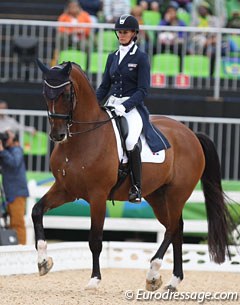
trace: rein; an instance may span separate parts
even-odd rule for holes
[[[73,124],[68,124],[68,133],[71,138],[73,135],[82,134],[92,131],[101,127],[104,125],[117,117],[117,115],[116,115],[106,120],[98,121],[89,121],[91,122],[76,121],[72,120],[71,123]],[[72,132],[70,131],[70,127],[74,124],[100,124],[92,128],[90,128],[84,131]]]

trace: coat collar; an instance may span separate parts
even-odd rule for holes
[[[138,47],[135,43],[129,51],[127,55],[134,55],[136,52],[138,48]],[[119,55],[119,48],[115,53],[115,55]]]
[[[121,67],[132,58],[130,57],[135,54],[138,48],[138,47],[135,43],[133,46],[126,55],[123,59],[120,64],[118,64],[119,58],[119,51],[118,49],[115,53],[116,57],[115,55],[115,60],[114,60],[117,66],[117,67]]]

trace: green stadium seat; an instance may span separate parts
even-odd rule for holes
[[[106,52],[112,52],[118,49],[118,41],[115,32],[112,30],[105,30],[103,33],[103,51]]]
[[[86,71],[87,65],[87,55],[86,53],[82,51],[69,49],[70,50],[64,50],[60,52],[58,60],[58,63],[66,62],[69,61],[74,62],[80,65],[83,70]]]
[[[180,73],[179,68],[179,62],[180,60],[178,55],[172,54],[154,54],[152,58],[152,67],[151,72],[152,74],[159,73],[165,74],[167,76],[175,76]]]
[[[209,77],[210,73],[210,61],[208,57],[203,55],[187,55],[184,57],[183,68],[183,73],[190,76],[195,77]]]
[[[240,10],[239,7],[239,0],[227,0],[226,3],[226,8],[228,17],[229,19],[234,11],[238,11]]]
[[[104,72],[105,67],[108,55],[108,53],[104,53],[100,54],[97,52],[92,52],[90,56],[89,67],[89,72],[92,73]]]
[[[186,25],[190,25],[191,19],[191,17],[189,13],[183,9],[178,9],[177,14],[178,18],[184,22],[185,22]]]
[[[130,2],[131,8],[137,5],[137,0],[130,0]]]
[[[32,134],[28,132],[24,132],[23,139],[23,146],[24,154],[27,155],[46,155],[48,151],[48,137],[47,133],[38,131],[33,136]]]
[[[160,12],[148,10],[144,10],[146,11],[143,11],[143,19],[144,25],[158,25],[161,19],[161,15]]]

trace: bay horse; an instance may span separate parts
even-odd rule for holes
[[[102,241],[104,221],[106,212],[106,202],[112,189],[117,182],[119,162],[115,136],[110,116],[100,107],[92,86],[82,69],[77,64],[69,62],[50,68],[44,65],[41,61],[37,60],[44,77],[44,92],[50,125],[50,138],[56,143],[51,156],[50,165],[55,181],[49,191],[34,205],[32,212],[38,256],[39,275],[47,274],[53,265],[52,257],[48,257],[43,224],[43,214],[47,211],[78,198],[83,198],[90,204],[91,222],[89,241],[93,264],[91,277],[86,288],[91,289],[96,289],[101,279],[99,259],[102,248]],[[183,223],[182,212],[185,203],[192,193],[197,183],[201,179],[205,199],[208,221],[208,240],[210,256],[215,263],[223,263],[228,251],[228,234],[230,230],[230,218],[221,184],[221,173],[219,159],[214,144],[207,136],[200,134],[194,134],[190,129],[180,122],[163,116],[153,116],[152,122],[167,138],[171,146],[166,152],[165,160],[162,164],[148,163],[142,163],[142,184],[143,196],[152,208],[157,219],[165,226],[166,230],[163,241],[150,262],[150,267],[146,276],[146,289],[153,291],[158,289],[162,283],[160,273],[163,258],[171,242],[173,246],[173,274],[166,288],[174,290],[183,279],[182,256]],[[123,183],[114,193],[114,199],[124,201],[128,199],[128,191],[130,187],[130,180],[128,176]]]

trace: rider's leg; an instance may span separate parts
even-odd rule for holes
[[[128,152],[129,164],[131,169],[131,173],[130,174],[132,186],[129,191],[129,201],[132,202],[141,202],[141,161],[140,150],[138,144],[136,144],[133,150],[129,151]]]
[[[129,132],[126,141],[127,154],[129,159],[129,163],[131,171],[131,178],[132,186],[129,192],[129,201],[134,202],[141,202],[141,162],[140,151],[137,143],[141,133],[143,125],[141,117],[136,108],[128,112],[125,116],[128,122],[129,128]]]

